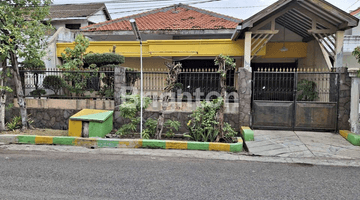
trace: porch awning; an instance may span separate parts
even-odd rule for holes
[[[248,31],[254,31],[258,30],[269,23],[273,20],[277,23],[302,37],[304,42],[306,42],[315,39],[313,34],[334,34],[336,31],[349,29],[358,25],[359,19],[323,0],[280,0],[273,4],[251,17],[242,22],[236,29],[236,30],[232,37],[232,40],[243,39],[244,37],[244,33]]]

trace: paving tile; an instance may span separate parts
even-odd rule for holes
[[[337,134],[326,132],[309,132],[299,131],[295,132],[289,131],[277,131],[255,130],[255,141],[249,142],[246,143],[250,152],[257,155],[270,156],[278,156],[284,158],[289,158],[293,157],[298,158],[312,158],[316,157],[320,159],[325,159],[324,163],[328,159],[337,159],[360,158],[360,148],[352,145]]]
[[[282,145],[265,145],[267,146],[263,146],[254,148],[248,146],[248,148],[251,153],[258,152],[268,151],[272,150],[281,149],[288,149],[288,148]]]
[[[277,144],[271,141],[259,141],[261,142],[254,141],[250,141],[252,142],[247,141],[246,144],[248,147],[252,147],[252,148],[271,145]]]
[[[281,154],[288,153],[290,152],[289,149],[285,148],[280,148],[282,149],[277,149],[266,151],[262,151],[260,155],[259,153],[258,155],[269,156],[277,156]]]

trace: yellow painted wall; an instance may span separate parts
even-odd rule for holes
[[[214,57],[220,54],[236,57],[240,57],[244,55],[243,46],[244,48],[244,40],[233,41],[229,39],[208,39],[206,40],[150,40],[143,43],[143,57],[147,58],[150,57],[185,57],[189,56],[194,57]],[[263,58],[303,58],[307,56],[307,50],[308,44],[300,42],[286,42],[285,45],[288,49],[287,53],[280,51],[284,43],[269,42],[257,55]],[[112,42],[91,42],[87,52],[104,53],[112,51],[114,45],[117,47],[116,52],[128,58],[140,57],[140,51],[139,42],[119,41],[114,41]],[[57,56],[61,58],[61,52],[64,52],[65,47],[74,48],[75,43],[57,43]],[[148,63],[148,65],[156,65],[159,63],[155,62],[156,63]],[[129,64],[130,66],[133,61],[128,59]]]
[[[143,68],[144,70],[159,69],[167,69],[165,65],[164,66],[164,62],[169,61],[165,58],[155,57],[151,58],[143,58]],[[125,58],[125,63],[120,66],[127,67],[137,69],[139,70],[140,68],[140,58],[128,57],[129,58]],[[171,59],[172,58],[167,58],[169,59]]]
[[[143,42],[143,57],[153,57],[162,56],[166,57],[201,56],[216,56],[220,54],[223,54],[231,56],[243,56],[244,53],[243,48],[244,44],[244,40],[233,41],[229,39],[207,39],[205,40],[151,40]],[[140,57],[140,51],[139,42],[119,41],[112,41],[110,42],[90,42],[90,46],[88,47],[87,52],[104,53],[112,51],[114,45],[117,47],[116,52],[127,57]],[[72,48],[76,45],[73,43],[57,43],[57,56],[61,58],[61,54],[67,47]],[[265,55],[266,47],[257,54],[260,55]]]
[[[284,52],[282,52],[279,50],[283,47],[284,43],[280,43],[270,42],[267,45],[266,49],[266,53],[264,57],[263,55],[262,58],[303,58],[307,56],[307,48],[308,44],[307,43],[299,42],[287,42],[285,43],[285,47],[288,48],[288,51]]]

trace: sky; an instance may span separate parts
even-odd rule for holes
[[[275,2],[277,0],[53,0],[53,4],[66,4],[79,3],[102,2],[106,3],[106,5],[111,15],[112,19],[114,19],[139,13],[154,9],[181,3],[215,12],[244,20],[260,11]],[[360,0],[328,0],[328,2],[334,5],[347,12],[354,10],[360,6]]]

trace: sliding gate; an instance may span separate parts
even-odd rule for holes
[[[316,130],[337,131],[337,121],[339,90],[339,73],[330,72],[291,70],[276,70],[262,69],[253,73],[252,122],[252,127],[259,129],[274,129],[297,130]]]

